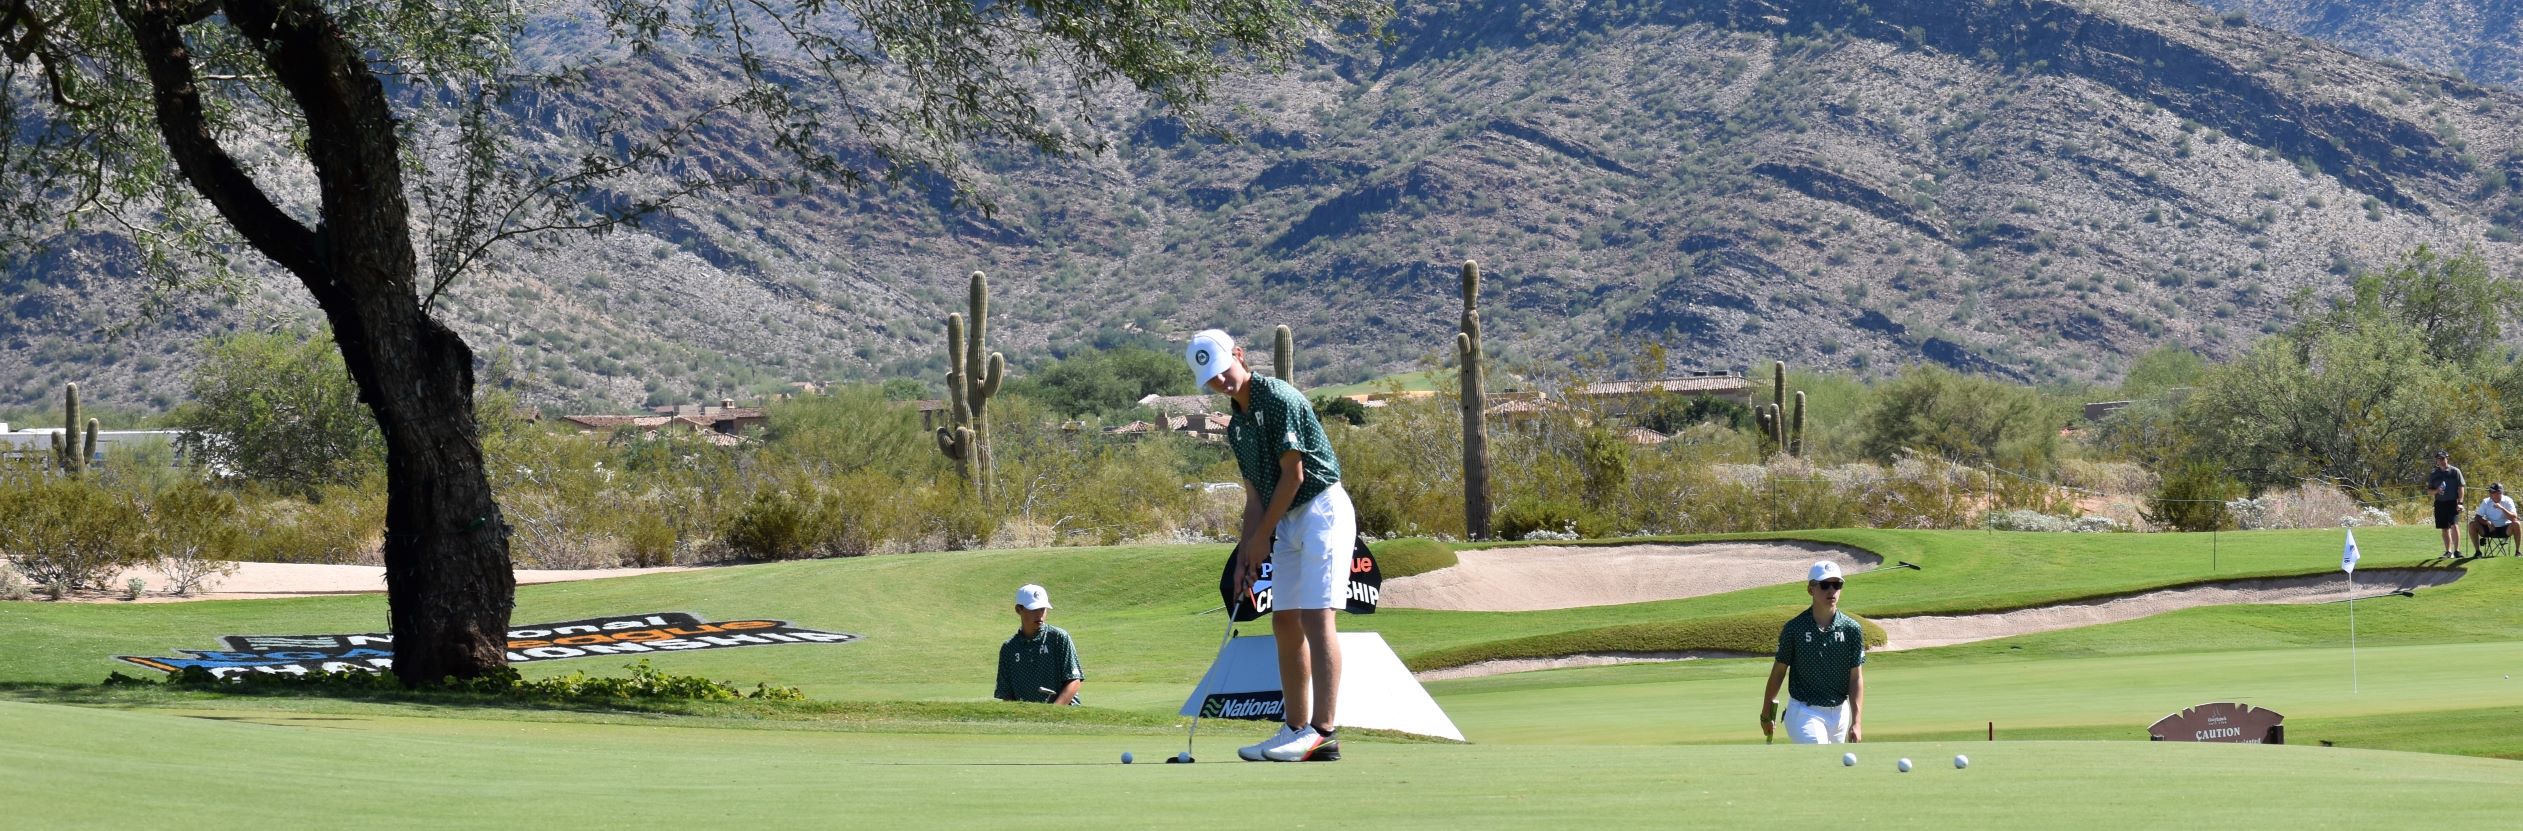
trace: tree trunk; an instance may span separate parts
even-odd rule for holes
[[[148,65],[159,127],[188,181],[257,249],[301,279],[329,320],[362,400],[377,418],[387,446],[388,506],[384,548],[396,675],[407,684],[483,675],[505,667],[505,641],[515,588],[505,526],[486,479],[472,403],[472,353],[459,337],[427,316],[418,303],[417,273],[393,112],[381,84],[322,5],[312,0],[230,0],[218,4],[171,0],[120,0],[117,5]],[[214,8],[226,11],[221,21],[261,46],[275,77],[308,120],[308,153],[321,190],[320,223],[312,230],[282,211],[209,132],[191,58],[178,27],[204,20]]]

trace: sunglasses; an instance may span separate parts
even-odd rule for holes
[[[1840,591],[1843,587],[1845,582],[1838,580],[1826,580],[1824,581],[1818,581],[1817,585],[1821,588],[1827,591]]]

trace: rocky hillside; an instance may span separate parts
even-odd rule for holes
[[[999,205],[994,214],[956,208],[936,182],[801,196],[711,196],[623,233],[518,252],[460,289],[445,312],[485,355],[506,355],[532,396],[558,402],[687,400],[804,378],[942,374],[941,317],[960,308],[965,273],[994,275],[994,337],[1021,368],[1077,345],[1222,325],[1245,334],[1291,324],[1309,382],[1345,381],[1412,367],[1450,350],[1458,262],[1483,261],[1491,353],[1511,362],[1557,363],[1666,345],[1676,368],[1786,360],[1879,373],[1920,360],[2016,379],[2114,379],[2126,358],[2167,340],[2226,354],[2284,320],[2290,294],[2325,291],[2417,244],[2476,249],[2510,272],[2523,226],[2523,96],[2389,64],[2174,0],[1672,0],[1635,4],[1501,0],[1411,0],[1385,46],[1238,84],[1246,141],[1208,142],[1148,116],[1114,119],[1114,151],[1076,160],[995,157],[979,188]],[[94,344],[90,328],[119,319],[134,288],[116,277],[111,241],[87,241],[0,277],[0,400],[34,401],[67,380],[86,380],[94,400],[142,405],[180,393],[186,346],[202,332],[304,307],[293,284],[279,280],[238,307],[148,325],[121,342]],[[649,56],[616,66],[603,105],[674,110],[679,91],[708,83],[707,64]],[[775,163],[762,147],[733,142],[711,148],[712,163],[739,169]],[[535,123],[566,132],[579,101],[531,99]]]
[[[2240,14],[2245,21],[2333,43],[2358,53],[2465,77],[2475,82],[2510,89],[2523,88],[2523,7],[2508,0],[2200,0],[2204,5],[2228,15]]]

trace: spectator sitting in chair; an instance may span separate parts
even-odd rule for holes
[[[2487,539],[2514,539],[2515,521],[2518,516],[2516,502],[2503,494],[2501,483],[2493,483],[2488,489],[2488,495],[2478,507],[2469,523],[2469,532],[2475,557],[2483,555],[2483,548]]]

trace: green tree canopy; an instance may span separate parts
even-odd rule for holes
[[[2022,471],[2047,471],[2055,460],[2059,430],[2067,420],[2066,409],[2032,389],[1923,364],[1915,365],[1877,391],[1875,403],[1861,416],[1860,450],[1866,456],[1885,461],[1894,460],[1906,450],[1940,455],[1973,464],[1992,463]]]
[[[312,335],[245,333],[207,340],[189,392],[192,402],[177,413],[177,428],[186,431],[177,444],[190,459],[217,471],[288,492],[311,494],[322,484],[351,484],[381,465],[384,449],[375,421],[357,399],[357,393],[329,331]]]
[[[1055,413],[1068,417],[1115,414],[1131,411],[1147,395],[1187,395],[1195,393],[1180,357],[1144,347],[1126,346],[1120,348],[1072,353],[1010,383],[1012,392],[1034,399]]]
[[[2139,356],[2125,373],[2119,392],[2124,399],[2137,399],[2159,395],[2171,389],[2194,386],[2207,369],[2207,364],[2201,356],[2187,347],[2179,344],[2164,344]]]
[[[2239,479],[2254,486],[2289,486],[2306,479],[2329,480],[2371,497],[2416,483],[2428,451],[2487,436],[2496,423],[2495,395],[2456,366],[2431,356],[2427,331],[2384,316],[2367,316],[2339,329],[2306,332],[2297,338],[2266,338],[2238,361],[2213,370],[2178,412],[2187,429]]]
[[[2360,276],[2346,293],[2330,301],[2321,313],[2309,315],[2287,334],[2305,357],[2327,333],[2355,329],[2375,320],[2411,330],[2418,335],[2426,359],[2466,366],[2504,353],[2501,340],[2509,323],[2523,308],[2523,286],[2490,270],[2482,256],[2471,250],[2448,258],[2423,245],[2407,253],[2385,270]]]

